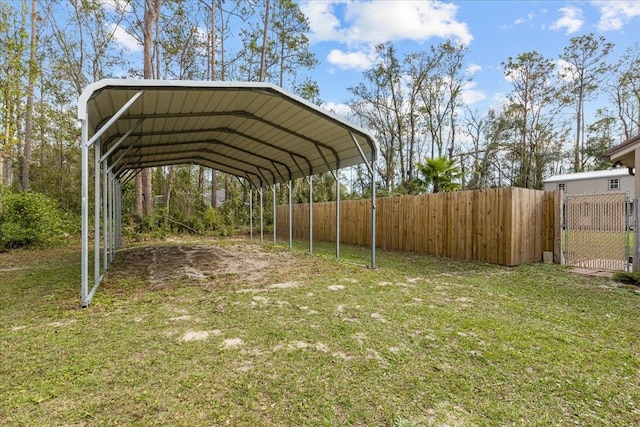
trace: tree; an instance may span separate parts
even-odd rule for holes
[[[282,87],[292,91],[296,88],[297,77],[303,77],[301,70],[311,68],[318,63],[313,53],[309,51],[309,41],[306,34],[310,29],[308,20],[300,10],[298,4],[291,0],[263,0],[259,22],[254,22],[247,28],[242,30],[241,34],[243,49],[239,57],[240,61],[239,68],[242,78],[248,81],[270,81]],[[310,88],[307,83],[302,88]]]
[[[506,158],[511,164],[513,185],[526,188],[542,188],[542,181],[545,174],[545,169],[551,160],[551,145],[562,138],[558,117],[561,108],[556,104],[557,92],[555,83],[553,80],[555,63],[551,60],[543,57],[535,51],[519,54],[515,59],[511,57],[503,64],[505,76],[513,83],[513,90],[508,94],[504,110],[504,118],[513,124],[514,140],[504,147],[507,151]]]
[[[30,169],[33,139],[34,94],[36,81],[39,67],[36,61],[37,39],[37,0],[32,0],[31,7],[31,12],[30,51],[28,67],[27,105],[24,143],[21,180],[21,188],[24,192],[30,188]]]
[[[29,70],[25,63],[24,56],[28,45],[27,41],[28,33],[26,26],[26,18],[27,14],[26,3],[21,3],[21,10],[15,10],[10,3],[1,3],[0,8],[0,37],[3,41],[0,45],[0,103],[1,107],[0,128],[2,132],[0,136],[0,186],[6,184],[12,186],[13,170],[11,166],[12,161],[16,155],[16,149],[20,144],[20,127],[23,110],[22,105],[25,86],[23,76],[28,75]]]
[[[585,124],[584,111],[584,105],[597,90],[600,84],[607,76],[612,67],[605,60],[613,48],[615,44],[607,42],[604,36],[597,37],[593,33],[586,35],[571,38],[569,46],[565,47],[559,58],[566,62],[559,74],[566,81],[564,89],[566,101],[574,106],[575,112],[575,138],[573,167],[576,172],[583,171],[585,165],[584,154],[584,128]]]
[[[622,139],[629,139],[640,132],[640,42],[636,42],[633,47],[629,48],[621,58],[615,68],[616,73],[616,77],[609,86],[609,93],[616,110],[615,116],[621,129]]]
[[[466,188],[472,189],[487,188],[495,185],[494,177],[495,173],[494,166],[495,159],[498,153],[499,146],[498,141],[502,139],[499,132],[495,132],[494,127],[497,131],[498,121],[495,111],[490,109],[486,114],[482,115],[477,111],[468,111],[463,120],[462,133],[471,141],[471,145],[463,155],[470,160],[470,170],[467,181]]]
[[[605,169],[611,166],[610,162],[603,160],[603,156],[606,151],[613,146],[614,139],[613,139],[615,120],[613,116],[607,111],[599,108],[596,112],[596,121],[587,126],[585,147],[583,153],[585,164],[592,166],[588,169],[598,170]]]
[[[285,77],[290,76],[295,77],[300,68],[312,69],[318,62],[315,56],[309,49],[309,40],[305,33],[310,32],[309,22],[305,16],[300,10],[298,4],[290,0],[276,0],[273,9],[273,15],[271,19],[273,39],[275,40],[274,47],[277,53],[278,83],[280,87],[285,87]],[[310,86],[314,86],[312,82],[308,82],[304,87],[308,90]]]
[[[385,189],[392,193],[398,186],[402,192],[413,192],[417,161],[425,155],[427,142],[431,142],[431,152],[441,156],[448,153],[451,158],[456,150],[455,138],[457,125],[457,115],[462,103],[461,93],[465,80],[460,71],[465,51],[464,47],[454,45],[450,42],[444,42],[427,52],[409,53],[402,61],[398,58],[394,46],[390,43],[382,44],[375,47],[380,59],[372,68],[364,72],[364,82],[355,87],[349,88],[354,97],[349,104],[357,119],[366,127],[373,130],[380,144],[382,160],[379,164],[379,170]]]
[[[455,160],[444,157],[437,158],[427,158],[424,163],[418,163],[417,167],[421,176],[419,179],[422,185],[426,188],[430,187],[432,193],[457,191],[460,187],[460,183],[458,181],[461,177],[460,168],[455,164]]]
[[[467,49],[461,45],[455,45],[448,40],[436,46],[432,46],[429,52],[423,52],[416,55],[423,64],[422,69],[423,76],[419,81],[418,88],[422,102],[420,109],[427,123],[427,130],[431,140],[431,157],[447,155],[452,158],[456,147],[457,114],[462,103],[462,90],[467,81],[462,72],[462,68]]]
[[[208,54],[208,41],[201,33],[204,17],[200,9],[199,4],[183,0],[176,0],[167,3],[163,13],[157,18],[160,31],[156,31],[155,37],[158,50],[154,55],[158,58],[156,62],[156,69],[154,73],[156,77],[183,80],[199,80],[207,78],[210,71],[209,67],[211,59]]]
[[[113,2],[113,7],[97,1],[76,1],[50,0],[45,3],[43,14],[47,24],[47,35],[44,39],[49,42],[47,57],[49,63],[47,67],[63,91],[67,92],[65,101],[74,104],[77,98],[89,83],[105,78],[113,76],[113,67],[126,68],[128,64],[127,58],[115,40],[117,30],[122,25],[127,13],[126,7],[118,7],[122,2]]]
[[[379,174],[385,188],[392,192],[396,185],[396,169],[399,165],[398,155],[403,151],[406,126],[403,110],[404,100],[404,91],[402,83],[402,71],[393,46],[389,43],[376,46],[376,50],[380,56],[379,62],[371,69],[364,72],[365,81],[356,86],[347,89],[356,97],[349,101],[349,105],[358,120],[367,128],[373,131],[380,145],[380,154],[383,160],[377,164]]]

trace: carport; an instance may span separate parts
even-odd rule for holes
[[[289,191],[289,246],[292,242],[291,217],[291,184],[293,179],[306,178],[310,192],[309,204],[313,203],[313,175],[329,172],[334,176],[338,190],[340,184],[339,169],[364,163],[371,179],[371,268],[375,268],[375,238],[376,220],[375,165],[378,151],[376,141],[365,131],[270,83],[104,79],[89,85],[80,96],[78,103],[78,117],[81,122],[82,177],[81,294],[82,307],[88,306],[117,249],[121,246],[121,188],[144,168],[183,164],[191,164],[212,168],[235,176],[245,182],[247,190],[258,193],[260,214],[260,237],[263,238],[262,203],[264,189],[271,188],[275,196],[276,185],[286,185]],[[94,176],[94,260],[93,283],[89,290],[89,174]],[[339,257],[340,194],[337,190],[336,256]],[[313,250],[312,213],[309,209],[309,251]],[[89,157],[92,150],[94,161],[90,168]],[[253,205],[250,204],[250,217],[253,222]],[[275,244],[275,200],[274,196],[274,240]],[[254,226],[252,221],[250,227],[252,239]]]

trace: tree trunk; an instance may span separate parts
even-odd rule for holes
[[[212,81],[216,80],[216,10],[217,12],[216,0],[212,0],[211,5],[211,22],[210,45],[210,60],[210,76]]]
[[[143,75],[145,79],[153,79],[153,61],[152,52],[154,39],[153,34],[153,28],[158,16],[159,10],[163,0],[145,0],[143,31]],[[136,197],[140,194],[144,199],[144,215],[152,215],[154,206],[153,199],[153,193],[151,171],[148,169],[143,169],[140,175],[141,180],[140,187],[140,193],[138,193],[138,182],[136,177]],[[142,205],[142,200],[136,200],[136,209],[138,204]]]
[[[151,170],[150,168],[146,168],[141,171],[142,176],[143,188],[144,210],[145,215],[150,215],[153,213],[154,205],[154,201],[152,185]]]
[[[27,106],[26,124],[22,164],[21,188],[23,192],[30,188],[30,167],[32,150],[32,146],[34,98],[35,83],[37,74],[36,69],[36,47],[37,39],[36,35],[37,13],[37,0],[32,0],[31,21],[30,48],[29,71]]]
[[[143,184],[142,177],[141,173],[138,173],[135,178],[135,190],[134,207],[135,213],[137,217],[142,218],[144,213],[143,200]]]
[[[264,82],[266,73],[266,57],[268,41],[268,28],[269,22],[270,4],[270,0],[265,0],[265,10],[263,32],[263,40],[261,52],[261,59],[259,77],[259,82]]]
[[[217,208],[218,203],[217,202],[217,171],[214,169],[211,170],[212,175],[211,180],[211,207],[216,208]]]
[[[204,187],[204,167],[202,166],[198,166],[198,179],[197,183],[198,199],[201,200],[203,199]]]
[[[170,201],[172,188],[175,174],[175,168],[172,164],[169,168],[169,173],[167,186],[166,201],[165,225],[167,225],[169,216],[170,208]]]

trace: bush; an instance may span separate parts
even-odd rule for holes
[[[209,231],[220,231],[224,227],[224,223],[223,219],[219,213],[218,210],[211,207],[208,207],[205,211],[203,217],[203,221],[205,228]]]
[[[46,247],[61,243],[64,231],[62,218],[59,210],[55,202],[43,194],[30,192],[22,193],[3,193],[0,211],[0,248],[5,249],[15,248]]]

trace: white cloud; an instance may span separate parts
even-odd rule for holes
[[[591,1],[593,5],[598,6],[601,15],[597,27],[600,31],[605,31],[619,30],[632,18],[640,16],[640,2],[636,0],[600,1]]]
[[[584,21],[581,9],[573,6],[569,6],[558,9],[562,16],[550,27],[554,30],[559,30],[566,29],[566,34],[570,34],[574,33],[578,31],[583,27]]]
[[[470,64],[467,68],[465,72],[467,75],[472,76],[476,74],[481,71],[482,71],[482,67],[480,65],[476,64]]]
[[[328,54],[327,58],[328,62],[342,69],[365,70],[370,67],[376,57],[362,51],[344,52],[338,49],[334,49]]]
[[[458,6],[454,4],[421,0],[372,1],[357,0],[349,2],[333,1],[322,2],[310,1],[301,5],[301,9],[309,19],[312,32],[311,40],[315,42],[324,41],[336,41],[350,45],[354,43],[378,43],[387,41],[410,40],[421,42],[434,37],[453,39],[467,45],[474,39],[467,24],[456,19]],[[343,21],[337,16],[340,12]]]
[[[340,25],[340,21],[334,14],[334,2],[309,1],[300,5],[300,9],[309,20],[310,30],[310,41],[340,40],[342,36],[339,29]]]
[[[337,103],[330,102],[321,105],[321,109],[322,108],[340,117],[345,118],[349,117],[353,114],[349,106],[343,103]]]
[[[468,82],[465,86],[462,91],[462,99],[465,104],[470,105],[474,105],[472,104],[488,99],[485,93],[479,90],[475,89],[477,82]]]
[[[113,37],[114,41],[130,52],[138,52],[142,51],[142,45],[123,28],[113,22],[110,26],[110,31],[113,31]]]
[[[124,0],[101,0],[101,3],[105,6],[117,12],[130,12],[131,10],[131,6],[128,1]]]
[[[520,18],[516,19],[513,23],[509,24],[505,24],[500,26],[500,29],[509,29],[514,27],[531,21],[536,17],[536,13],[532,11],[530,12],[529,12],[525,18]]]

